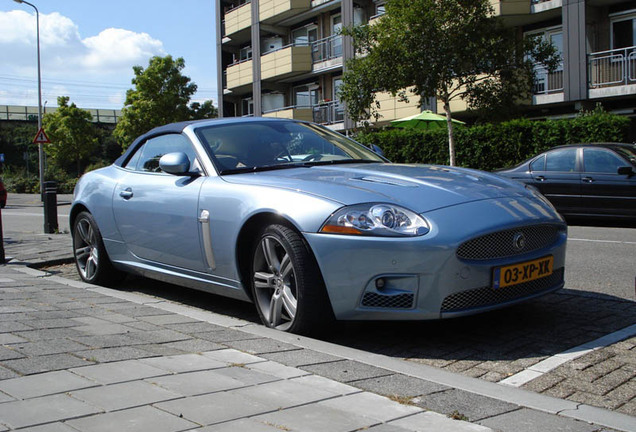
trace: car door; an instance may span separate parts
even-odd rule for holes
[[[553,150],[546,153],[545,158],[534,160],[530,167],[533,181],[532,185],[538,188],[541,193],[552,202],[559,212],[564,213],[574,213],[580,211],[580,175],[577,163],[577,157],[578,149],[575,147],[567,147]]]
[[[581,176],[581,189],[582,203],[590,214],[628,216],[634,217],[636,213],[636,175],[618,174],[618,168],[632,166],[630,162],[625,160],[608,148],[601,148],[591,147],[583,149],[583,172]]]
[[[162,172],[159,166],[159,158],[169,152],[185,152],[193,164],[197,165],[196,153],[189,140],[181,134],[167,134],[148,139],[132,156],[123,168],[128,171],[122,178],[115,189],[113,200],[113,208],[116,224],[123,240],[131,253],[142,260],[152,263],[198,271],[205,271],[200,236],[198,217],[198,208],[199,192],[205,176],[177,176]]]

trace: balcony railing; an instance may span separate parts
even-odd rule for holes
[[[555,71],[549,72],[547,68],[542,65],[535,65],[535,79],[533,89],[533,93],[536,95],[542,95],[562,92],[564,88],[563,83],[563,63],[561,63]]]
[[[312,59],[313,63],[317,63],[337,58],[342,57],[343,46],[342,35],[333,35],[313,42],[311,43],[312,53]]]
[[[636,46],[593,53],[588,55],[589,86],[592,88],[607,87],[621,85],[636,84]]]
[[[321,124],[329,124],[342,123],[344,120],[344,106],[341,102],[337,101],[331,101],[333,102],[324,103],[313,107],[313,122]]]

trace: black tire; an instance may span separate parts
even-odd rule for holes
[[[124,273],[114,268],[106,252],[101,234],[97,224],[92,215],[88,212],[84,211],[79,214],[74,221],[72,233],[73,249],[76,267],[81,278],[88,283],[100,285],[108,285],[120,281],[125,277]]]
[[[293,333],[302,334],[319,333],[330,327],[334,320],[332,310],[317,263],[302,237],[295,231],[283,225],[274,224],[265,228],[257,238],[252,251],[250,283],[255,305],[261,319],[266,326]]]

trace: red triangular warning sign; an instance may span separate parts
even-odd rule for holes
[[[40,128],[33,141],[34,144],[44,144],[49,143],[51,142],[45,132],[43,128]]]

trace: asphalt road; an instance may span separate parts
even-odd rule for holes
[[[626,299],[636,300],[636,228],[581,226],[569,226],[568,243],[566,259],[566,288],[601,293]]]
[[[594,226],[588,223],[584,225],[580,222],[574,222],[569,228],[566,268],[566,288],[576,290],[602,294],[636,301],[636,228],[616,226],[612,227]],[[2,211],[3,232],[43,233],[44,218],[38,195],[10,195],[7,207]],[[68,217],[72,195],[59,195],[58,200],[58,223],[60,232],[68,231]]]

